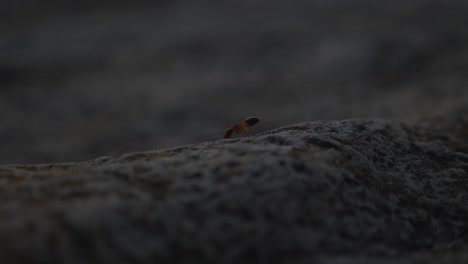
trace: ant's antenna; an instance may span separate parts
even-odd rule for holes
[[[268,124],[276,128],[277,128],[279,127],[265,119],[260,119],[260,121]]]

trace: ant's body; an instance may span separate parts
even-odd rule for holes
[[[269,124],[275,127],[277,127],[276,126],[269,122],[263,119],[260,119],[256,117],[252,116],[244,119],[243,117],[241,122],[237,124],[235,124],[230,127],[225,131],[224,138],[230,138],[233,132],[239,133],[248,131],[251,127],[260,122],[268,123]]]

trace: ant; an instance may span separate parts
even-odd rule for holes
[[[225,131],[224,138],[230,138],[233,132],[239,133],[248,131],[251,127],[260,122],[266,123],[271,125],[275,127],[276,128],[277,126],[266,120],[262,119],[253,116],[244,119],[243,117],[241,122],[237,124],[235,124],[230,127]]]

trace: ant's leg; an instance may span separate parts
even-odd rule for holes
[[[248,132],[249,128],[247,127],[246,127],[241,131],[248,137],[251,135],[248,133],[249,131]]]
[[[250,136],[254,136],[256,134],[253,132],[253,128],[252,127],[248,127],[247,129],[250,133]]]

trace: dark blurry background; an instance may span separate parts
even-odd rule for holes
[[[4,0],[0,4],[0,163],[32,163],[85,160],[105,155],[118,155],[128,152],[164,148],[221,138],[226,127],[246,116],[257,115],[280,125],[306,121],[357,118],[393,118],[404,119],[441,113],[468,102],[468,1],[256,1],[250,0],[218,1],[100,1]],[[269,126],[258,126],[257,131],[267,130]]]

